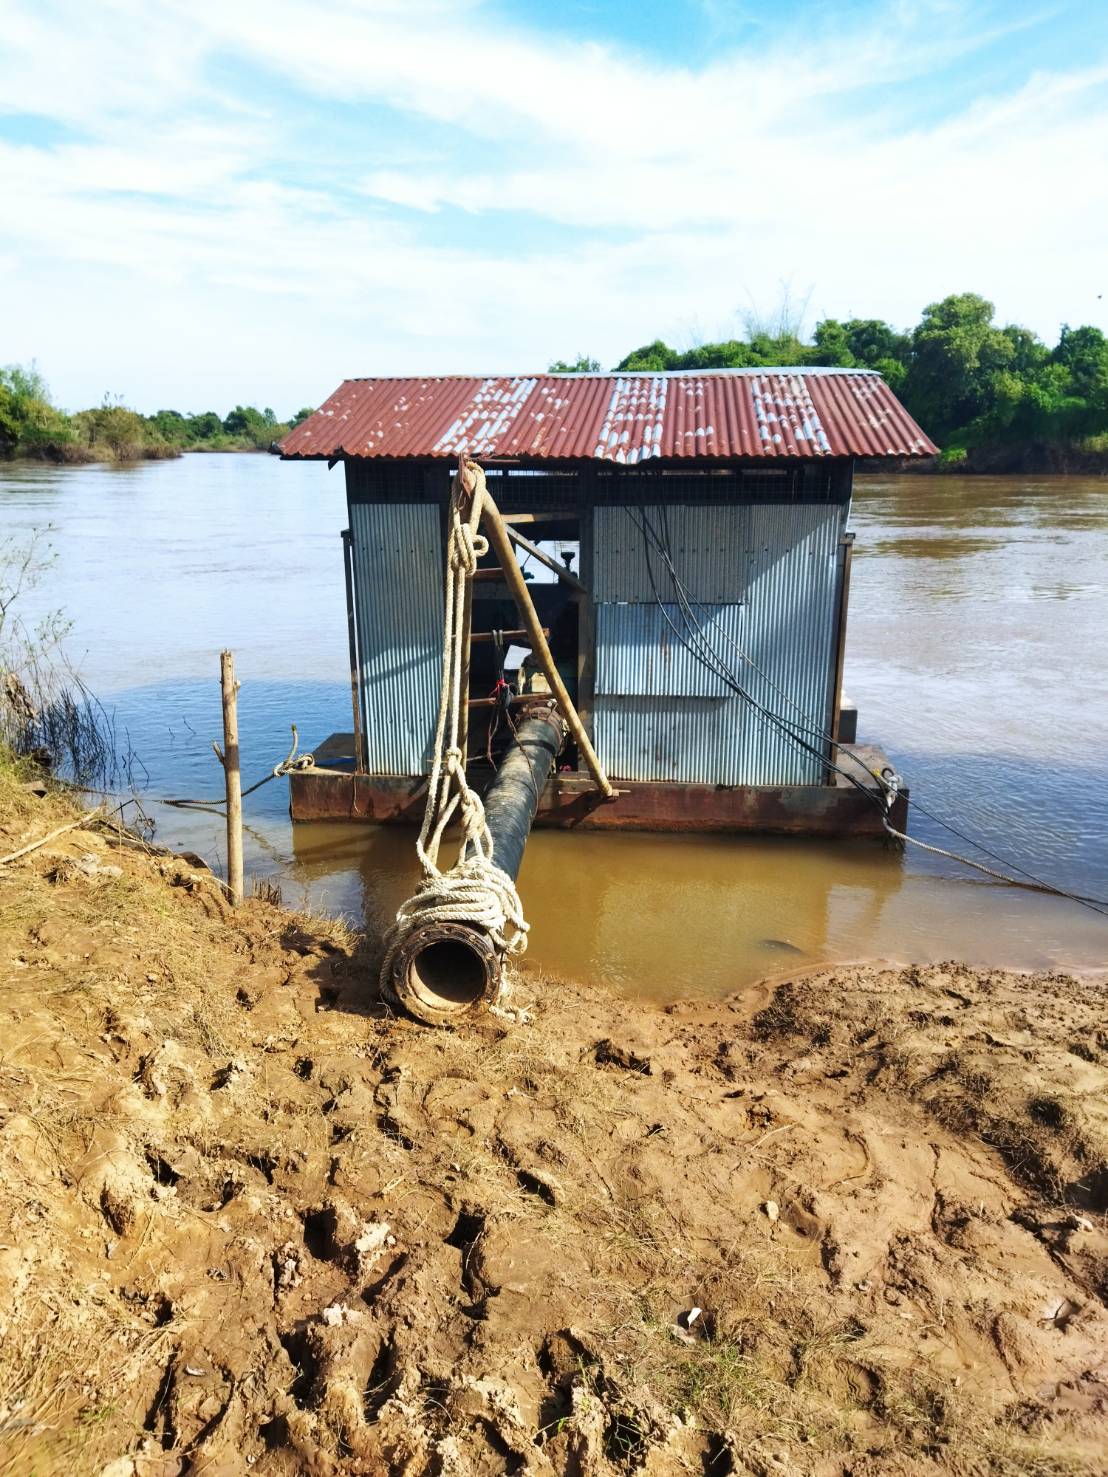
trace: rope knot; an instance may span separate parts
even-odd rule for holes
[[[452,530],[450,553],[450,561],[453,569],[471,578],[476,571],[479,558],[487,554],[489,546],[486,537],[475,532],[458,517]]]

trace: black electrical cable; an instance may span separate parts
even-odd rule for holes
[[[923,814],[952,834],[990,858],[1018,873],[1044,891],[1100,908],[1108,909],[1108,900],[1074,893],[1058,887],[988,847],[924,805],[913,795],[912,804]],[[801,728],[837,749],[849,760],[853,762],[869,777],[873,773],[862,759],[824,730],[759,666],[749,654],[725,632],[720,632],[757,674],[808,721],[804,725],[778,714],[784,723]],[[666,544],[662,544],[652,528],[651,533],[661,553],[676,589],[684,594],[686,607],[691,597],[677,573],[668,552],[669,537],[667,511],[663,505],[661,512]],[[705,614],[703,605],[693,599],[692,604]]]
[[[661,514],[665,538],[664,542],[646,516],[645,509],[638,510],[647,570],[655,601],[674,633],[692,656],[745,700],[780,731],[845,779],[881,809],[887,830],[893,835],[920,845],[915,839],[894,831],[888,823],[885,804],[869,786],[863,784],[800,737],[795,729],[802,728],[842,752],[844,746],[812,722],[799,725],[766,707],[741,686],[732,670],[711,646],[693,617],[688,592],[676,571],[670,551],[667,513],[663,504]],[[931,819],[976,849],[1026,878],[1038,889],[1076,902],[1108,917],[1108,901],[1088,897],[1057,887],[979,842],[928,809],[913,796],[912,804]],[[654,576],[649,547],[652,540],[672,580],[685,627],[698,639],[708,653],[708,660],[696,652],[677,628],[661,599]],[[804,710],[769,677],[737,643],[723,633],[740,654],[764,680],[802,714]],[[869,778],[873,774],[858,756],[847,750],[846,757],[853,760]],[[963,864],[983,870],[977,863],[944,852]],[[1012,878],[1004,878],[1011,886],[1028,886]]]
[[[789,736],[809,753],[813,753],[865,794],[882,809],[887,831],[896,838],[921,846],[926,845],[912,837],[896,831],[888,824],[884,806],[871,789],[863,785],[836,765],[826,760],[798,737],[793,730],[801,726],[835,747],[842,749],[841,745],[823,730],[809,725],[796,725],[794,720],[788,720],[766,708],[751,697],[737,682],[716,651],[711,648],[700,630],[696,628],[694,633],[709,652],[713,662],[708,663],[683,642],[693,655],[749,701],[782,732]],[[1055,886],[1008,859],[993,852],[920,804],[918,808],[936,822],[974,847],[1029,879],[1036,889],[1072,900],[1099,913],[1108,911],[1108,903],[1101,899],[1087,897]],[[651,567],[648,547],[645,543],[648,529],[666,564],[677,591],[683,618],[690,629],[694,628],[688,601],[688,593],[676,572],[667,545],[662,542],[643,512],[640,516],[643,532],[648,571],[656,600],[663,609],[663,614],[667,614],[659,598]],[[795,707],[803,713],[802,709],[778,687],[736,643],[730,642],[760,675]],[[941,848],[924,848],[934,850],[966,865],[988,872],[985,868],[967,858],[959,857],[953,853],[942,852]],[[852,759],[869,777],[872,772],[859,758],[848,750],[846,757]],[[1006,877],[1000,879],[1018,887],[1026,887],[1030,883],[1023,883],[1014,878]],[[662,517],[668,543],[668,520],[663,506]],[[670,620],[671,628],[676,629]]]
[[[752,706],[769,722],[825,766],[837,772],[884,813],[883,802],[874,791],[828,759],[824,754],[793,731],[788,722],[761,703],[748,692],[719,658],[691,619],[686,605],[679,600],[679,607],[686,625],[705,647],[708,653],[708,660],[696,652],[674,622],[661,598],[654,575],[647,535],[648,521],[644,511],[640,509],[640,518],[644,539],[644,549],[648,575],[655,600],[664,618],[679,641],[695,660],[712,672],[728,687]],[[660,546],[660,542],[651,528],[651,533]]]
[[[978,840],[968,835],[923,805],[913,793],[911,799],[912,806],[951,833],[996,861],[1022,874],[1044,890],[1094,907],[1094,911],[1108,910],[1108,899],[1081,895],[1061,889],[1034,874],[1008,858],[994,852]]]

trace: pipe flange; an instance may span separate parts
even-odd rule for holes
[[[383,983],[386,997],[422,1023],[433,1025],[454,1024],[499,1002],[503,987],[501,956],[485,932],[463,923],[441,922],[412,930],[397,948],[387,977]]]

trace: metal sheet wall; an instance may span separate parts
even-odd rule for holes
[[[696,605],[689,623],[696,635],[686,630],[686,618],[677,603],[602,603],[597,606],[597,658],[594,690],[597,695],[727,698],[732,692],[721,677],[708,670],[694,653],[705,645],[723,653],[734,653],[731,643],[741,641],[742,606],[738,604]]]
[[[384,775],[413,775],[428,772],[439,697],[444,606],[442,541],[439,508],[431,504],[380,504],[354,503],[349,507],[353,545],[355,607],[361,671],[361,694],[369,773]]]
[[[829,504],[761,503],[729,506],[645,508],[645,516],[666,545],[692,600],[714,608],[707,631],[714,649],[753,697],[776,713],[799,720],[802,713],[824,729],[830,725],[839,578],[838,543],[845,524],[846,508]],[[648,658],[640,636],[659,616],[657,598],[673,600],[673,586],[658,554],[652,552],[649,566],[637,510],[603,506],[594,511],[598,673],[621,670],[623,697],[597,689],[593,710],[596,748],[608,771],[618,778],[717,784],[818,784],[823,777],[821,760],[807,754],[686,653],[681,672],[682,695],[644,695],[642,677]],[[766,675],[761,677],[735,648],[741,648]],[[652,606],[656,616],[638,612],[639,606]]]

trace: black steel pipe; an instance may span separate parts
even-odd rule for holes
[[[417,1019],[434,1024],[450,1021],[475,1008],[494,1003],[501,993],[503,959],[486,932],[476,925],[450,921],[414,928],[401,943],[391,964],[391,992]],[[518,875],[530,830],[565,736],[565,725],[553,707],[531,712],[518,725],[516,735],[484,797],[486,819],[493,846],[493,863],[515,881]]]
[[[493,843],[493,862],[513,880],[517,878],[528,836],[537,812],[542,792],[551,774],[563,741],[564,724],[554,709],[531,713],[518,724],[515,740],[505,754],[484,799],[486,820]]]

